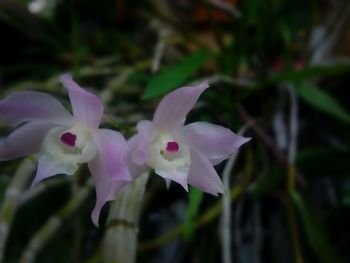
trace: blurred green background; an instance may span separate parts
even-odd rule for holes
[[[106,127],[118,129],[129,139],[138,120],[151,117],[159,99],[168,92],[180,86],[208,81],[211,87],[201,98],[188,119],[209,121],[242,132],[253,140],[242,147],[231,169],[224,163],[217,167],[219,174],[227,173],[225,182],[230,191],[225,200],[192,189],[187,193],[174,183],[168,191],[161,179],[153,175],[148,183],[140,219],[137,262],[298,262],[350,262],[350,112],[348,84],[350,80],[350,1],[338,0],[135,0],[0,0],[0,98],[16,90],[35,90],[48,92],[58,97],[65,105],[69,105],[65,91],[58,82],[59,74],[71,72],[77,82],[99,94],[106,106]],[[30,185],[35,169],[35,157],[0,163],[0,258],[5,262],[104,262],[104,236],[115,226],[106,224],[110,203],[103,207],[99,229],[91,223],[90,214],[95,202],[95,193],[89,182],[89,172],[84,166],[77,177],[54,176],[31,190]],[[2,135],[9,134],[9,127],[0,126]]]

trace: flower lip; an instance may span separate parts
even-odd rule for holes
[[[166,151],[170,153],[175,153],[179,151],[179,144],[176,142],[174,141],[169,142],[167,144]]]
[[[73,147],[77,146],[76,145],[76,142],[77,136],[74,134],[70,132],[67,132],[63,133],[60,137],[61,142],[68,146]]]

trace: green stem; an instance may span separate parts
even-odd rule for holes
[[[124,263],[132,263],[136,261],[136,251],[137,243],[138,223],[139,217],[144,198],[144,194],[149,175],[148,173],[143,174],[130,185],[122,190],[118,195],[118,198],[113,203],[108,217],[107,226],[108,227],[104,242],[104,262],[108,262],[112,263],[117,262]]]

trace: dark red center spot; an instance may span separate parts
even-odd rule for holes
[[[167,145],[166,150],[169,152],[174,153],[178,152],[179,148],[179,146],[177,142],[168,142]]]
[[[74,147],[75,145],[76,139],[76,135],[69,132],[64,132],[66,133],[62,134],[60,138],[61,142],[62,142],[67,145],[71,147]]]

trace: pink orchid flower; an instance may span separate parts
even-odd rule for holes
[[[189,184],[211,194],[216,195],[220,193],[224,193],[224,187],[219,176],[213,166],[221,162],[226,159],[243,144],[250,140],[250,138],[245,138],[234,133],[230,130],[224,127],[204,122],[196,122],[184,125],[187,114],[193,108],[199,97],[209,86],[205,83],[194,87],[182,87],[170,93],[161,100],[154,114],[152,122],[146,120],[140,121],[137,125],[138,134],[133,137],[129,140],[129,151],[128,156],[134,163],[140,167],[149,167],[154,169],[155,173],[164,178],[168,186],[171,180],[177,182],[187,191]],[[136,170],[135,166],[130,166],[132,171]]]
[[[124,138],[120,133],[107,129],[98,129],[103,113],[103,106],[98,97],[78,86],[69,74],[65,74],[59,79],[68,91],[72,107],[73,116],[67,111],[58,100],[48,94],[32,91],[22,91],[13,93],[0,102],[0,121],[13,126],[21,125],[7,137],[0,141],[0,161],[9,160],[35,153],[39,153],[37,173],[33,182],[33,186],[48,177],[58,174],[74,175],[80,164],[87,163],[94,180],[96,188],[96,205],[92,212],[92,220],[97,226],[100,212],[105,202],[114,199],[116,193],[132,179],[124,158],[127,148],[127,144]]]

